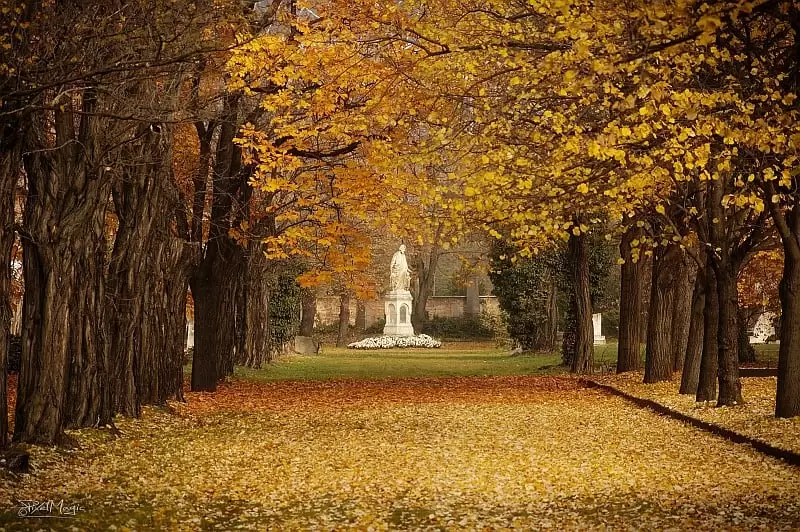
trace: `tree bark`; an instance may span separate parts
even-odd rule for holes
[[[792,186],[794,202],[791,208],[785,211],[775,203],[768,202],[770,212],[780,235],[784,253],[784,268],[779,290],[782,311],[781,316],[779,356],[775,416],[783,419],[800,415],[800,202],[800,196],[797,191],[800,184],[800,179],[794,176]],[[774,183],[770,182],[766,184],[767,197],[773,196],[776,192]]]
[[[426,309],[427,301],[431,293],[440,255],[440,245],[438,241],[438,230],[437,235],[427,255],[427,260],[420,254],[415,262],[415,269],[418,281],[418,287],[413,300],[413,308],[411,318],[412,325],[416,334],[420,334],[424,329],[427,318]]]
[[[355,329],[358,334],[363,335],[365,331],[366,327],[366,307],[365,303],[361,300],[357,300],[356,305]]]
[[[703,346],[705,296],[705,283],[703,271],[698,271],[695,278],[690,315],[690,325],[685,360],[683,366],[681,382],[679,393],[696,395],[698,387]]]
[[[121,178],[113,185],[113,197],[118,226],[108,270],[109,319],[111,376],[115,412],[138,418],[141,404],[136,384],[136,368],[150,359],[154,353],[144,353],[144,347],[158,345],[149,335],[151,331],[146,320],[153,306],[152,293],[147,289],[157,271],[152,269],[154,257],[149,253],[152,249],[153,231],[161,187],[159,168],[165,164],[163,154],[158,153],[158,139],[143,125],[138,133],[143,137],[136,147],[127,151],[125,160],[136,162],[123,170]]]
[[[23,313],[23,352],[16,412],[14,440],[32,443],[52,444],[63,438],[63,428],[94,426],[109,423],[113,412],[108,383],[108,342],[105,293],[105,211],[110,191],[109,182],[101,161],[95,160],[95,141],[99,125],[93,115],[95,97],[88,89],[83,95],[83,114],[76,134],[75,118],[70,105],[56,112],[54,147],[50,148],[43,124],[38,125],[40,139],[31,139],[32,145],[23,159],[29,187],[24,216],[23,260],[26,283]]]
[[[346,347],[349,342],[350,310],[350,294],[344,293],[340,295],[339,321],[337,338],[336,347]]]
[[[549,275],[547,301],[547,316],[541,349],[544,352],[552,352],[556,349],[558,328],[558,289],[556,276],[555,272],[550,271]]]
[[[673,309],[671,339],[673,372],[680,371],[683,367],[687,354],[692,315],[693,289],[695,283],[696,269],[693,264],[693,260],[685,253],[678,264],[676,271],[677,278],[673,288],[673,298],[672,305]]]
[[[665,248],[661,246],[656,250],[651,285],[650,309],[648,315],[648,326],[644,383],[654,383],[669,380],[672,375],[673,360],[672,343],[673,289],[676,278],[676,266],[682,260],[680,250],[677,246],[671,245]]]
[[[717,376],[719,349],[717,340],[719,327],[719,308],[715,274],[709,263],[705,270],[704,274],[705,288],[705,301],[703,319],[703,345],[696,398],[696,402],[708,402],[716,399],[717,395],[716,382]]]
[[[8,443],[7,369],[7,358],[12,317],[11,304],[11,285],[12,281],[11,256],[15,236],[14,227],[15,219],[14,198],[20,160],[15,125],[10,124],[0,130],[0,450],[5,449]]]
[[[271,360],[270,344],[269,340],[270,334],[269,306],[270,302],[270,271],[268,261],[264,253],[263,244],[255,242],[249,242],[249,255],[247,259],[247,274],[244,287],[245,297],[245,311],[244,315],[245,335],[245,344],[243,353],[238,357],[239,363],[248,367],[259,368]]]
[[[641,349],[642,283],[644,264],[641,259],[634,263],[631,253],[631,242],[642,237],[642,229],[632,225],[624,234],[620,243],[620,257],[625,260],[621,269],[620,314],[617,373],[638,370],[641,364]]]
[[[738,358],[738,322],[737,318],[738,302],[737,269],[728,261],[723,260],[716,269],[717,277],[717,287],[719,306],[719,326],[718,330],[719,358],[718,369],[719,389],[717,406],[731,406],[742,402],[741,384],[739,375]]]
[[[316,292],[311,289],[304,289],[302,293],[301,303],[302,307],[302,314],[299,332],[300,336],[304,336],[309,337],[313,335],[315,319],[316,318],[317,304]]]
[[[782,313],[778,367],[778,385],[776,399],[776,417],[788,418],[800,415],[800,252],[796,257],[794,253],[785,252],[784,270],[779,290],[780,294]],[[794,219],[800,218],[800,213],[796,212],[797,207],[795,207]],[[797,240],[800,249],[800,231]]]
[[[242,271],[243,254],[237,243],[228,236],[231,225],[234,198],[247,180],[247,172],[243,171],[241,159],[241,149],[234,143],[238,130],[239,96],[230,94],[225,97],[222,124],[220,128],[212,181],[213,200],[208,241],[201,261],[192,276],[190,283],[195,304],[195,344],[192,368],[192,391],[216,391],[217,382],[232,372],[236,340],[236,325],[237,283]]]
[[[216,240],[209,241],[203,262],[191,278],[190,284],[195,304],[195,345],[192,370],[192,391],[215,391],[217,383],[232,372],[236,340],[235,317],[237,301],[237,284],[241,271],[242,253],[237,243],[226,236],[218,236]]]
[[[749,336],[747,332],[748,328],[749,315],[748,311],[740,306],[737,312],[737,331],[738,359],[740,363],[751,363],[756,362],[756,354],[754,349],[749,340]]]
[[[572,260],[574,287],[575,287],[574,298],[576,314],[575,347],[575,354],[571,366],[571,373],[589,373],[593,372],[594,338],[590,289],[590,279],[587,235],[583,232],[580,236],[571,235],[569,241],[570,255]]]

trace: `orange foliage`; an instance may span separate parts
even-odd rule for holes
[[[747,308],[762,308],[766,310],[779,311],[780,307],[778,288],[782,276],[784,256],[782,249],[759,252],[748,262],[740,273],[738,282],[740,306]]]

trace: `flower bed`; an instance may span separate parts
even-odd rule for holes
[[[366,338],[358,342],[354,342],[348,345],[348,348],[355,349],[379,349],[402,348],[438,348],[442,346],[441,342],[425,334],[421,334],[416,336],[383,336]]]

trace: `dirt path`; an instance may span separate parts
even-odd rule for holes
[[[553,528],[686,529],[790,529],[800,527],[800,470],[637,407],[602,392],[580,388],[572,378],[505,377],[308,383],[235,383],[216,395],[192,394],[173,414],[150,409],[141,422],[121,421],[122,438],[85,430],[79,434],[84,449],[70,452],[36,449],[38,472],[21,482],[0,484],[5,511],[0,518],[0,528],[106,529],[111,525],[139,530],[196,529],[400,529]],[[18,499],[63,500],[83,507],[73,519],[19,519]]]

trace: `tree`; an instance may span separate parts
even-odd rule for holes
[[[643,229],[635,224],[630,224],[620,240],[620,255],[623,262],[621,269],[620,312],[619,341],[618,346],[617,373],[638,370],[641,364],[641,325],[643,289],[642,284],[643,271],[645,265],[644,258],[639,256],[637,248],[635,257],[633,252],[640,240],[644,235]]]
[[[494,241],[490,255],[490,267],[489,276],[501,308],[507,315],[509,336],[525,350],[548,352],[555,350],[558,319],[556,305],[556,290],[557,262],[554,257],[556,251],[547,252],[535,257],[525,258],[515,256],[514,248],[502,240]]]

